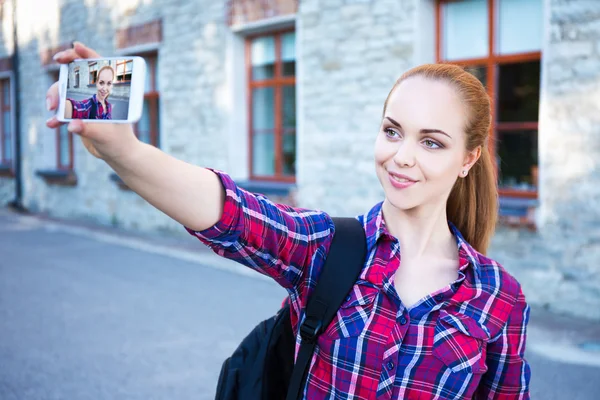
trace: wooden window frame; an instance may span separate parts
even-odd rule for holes
[[[150,144],[156,147],[159,147],[160,141],[160,129],[158,125],[159,119],[156,111],[160,112],[159,104],[160,94],[158,89],[156,86],[157,79],[156,78],[158,62],[158,52],[151,52],[138,55],[145,58],[147,63],[147,72],[150,76],[151,87],[150,91],[144,93],[144,101],[148,100],[150,104],[149,110],[150,110]],[[134,132],[139,139],[139,122],[134,123]]]
[[[14,158],[13,149],[9,149],[10,158],[5,158],[5,139],[7,134],[4,130],[4,114],[7,110],[11,119],[12,119],[12,83],[10,78],[2,78],[0,81],[0,153],[0,166],[7,166],[12,169]],[[8,98],[8,104],[4,104],[4,85],[8,84],[9,95]],[[14,139],[12,121],[10,121],[11,129],[11,145],[14,149]]]
[[[495,142],[501,132],[520,130],[538,130],[539,121],[497,123],[497,116],[497,89],[499,76],[497,67],[504,64],[512,64],[536,61],[541,61],[541,51],[504,55],[496,54],[496,35],[498,0],[487,0],[488,16],[488,57],[447,61],[442,57],[443,31],[442,26],[443,22],[442,9],[444,4],[461,0],[436,0],[436,50],[436,63],[449,63],[462,66],[485,67],[486,71],[486,87],[489,95],[492,100],[491,121],[491,129],[489,137],[488,147],[493,160],[497,159]],[[499,188],[500,196],[534,199],[538,199],[538,191],[523,191]],[[496,176],[498,176],[497,163],[494,162]]]
[[[68,144],[69,160],[68,164],[63,164],[61,155],[62,145],[62,139],[60,130],[61,128],[59,127],[55,129],[56,156],[56,162],[57,170],[62,171],[72,171],[74,168],[74,143],[73,134],[69,132],[67,136]],[[52,72],[51,75],[53,81],[58,81],[59,76],[58,72]]]
[[[60,129],[60,127],[55,129],[56,141],[56,161],[57,169],[61,171],[72,171],[74,168],[74,152],[73,150],[74,146],[73,139],[73,135],[70,131],[67,136],[68,144],[69,157],[69,161],[67,165],[62,164],[61,152],[62,148],[61,144],[62,140]]]
[[[284,131],[282,119],[282,111],[283,105],[282,90],[283,86],[293,85],[296,86],[296,73],[292,76],[283,76],[283,63],[281,59],[281,54],[282,46],[281,39],[284,34],[288,33],[295,32],[295,28],[287,28],[283,29],[247,36],[245,44],[245,54],[247,89],[248,143],[249,176],[251,180],[288,183],[296,183],[296,173],[293,175],[283,175],[283,137]],[[253,142],[252,93],[254,88],[264,88],[267,87],[274,87],[274,127],[273,134],[275,138],[275,174],[271,176],[267,176],[255,175],[253,169]],[[275,40],[275,54],[274,77],[269,79],[254,81],[252,77],[251,52],[251,46],[252,40],[261,37],[268,37],[273,36]]]
[[[75,80],[73,88],[79,88],[80,84],[80,69],[79,67],[75,67],[74,72],[74,80]]]
[[[118,78],[122,75],[127,75],[126,68],[127,70],[126,66],[127,64],[131,64],[133,71],[133,60],[123,60],[125,61],[117,62],[116,67],[116,83],[120,83],[119,84],[131,82],[131,79],[127,80],[123,80],[121,82]],[[125,65],[124,73],[120,74],[119,72],[119,68],[121,65]]]
[[[88,75],[89,73],[88,85],[91,85],[96,84],[97,76],[99,70],[97,62],[90,62],[88,65]],[[91,69],[94,66],[97,68],[93,71]],[[93,80],[92,78],[92,73],[95,72]]]

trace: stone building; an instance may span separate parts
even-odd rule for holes
[[[142,55],[149,65],[143,117],[135,129],[140,138],[183,160],[228,171],[242,186],[303,207],[324,209],[337,216],[361,213],[383,197],[374,173],[371,150],[380,121],[383,102],[396,78],[409,67],[428,62],[452,62],[465,66],[485,84],[494,101],[493,153],[497,161],[501,199],[501,221],[490,253],[521,281],[529,302],[563,312],[600,320],[600,130],[600,2],[592,0],[227,0],[108,0],[101,2],[19,0],[17,13],[19,89],[14,85],[11,0],[1,1],[0,70],[2,131],[0,173],[0,200],[5,204],[14,198],[16,182],[14,163],[15,112],[18,103],[22,169],[22,203],[27,209],[63,218],[87,219],[137,230],[182,232],[181,227],[151,207],[124,186],[106,165],[87,154],[83,146],[63,129],[52,132],[43,124],[50,115],[45,109],[45,89],[58,78],[52,55],[78,39],[108,56]]]

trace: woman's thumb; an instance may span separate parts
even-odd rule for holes
[[[83,136],[85,136],[85,124],[80,120],[74,120],[69,123],[67,128],[69,132],[77,134]]]

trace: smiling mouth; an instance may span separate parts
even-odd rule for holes
[[[416,181],[408,180],[410,179],[400,178],[390,174],[391,178],[396,181],[402,183],[413,183]]]

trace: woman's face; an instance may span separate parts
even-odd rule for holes
[[[463,170],[467,170],[478,159],[478,150],[467,154],[464,130],[467,120],[467,111],[454,89],[446,83],[416,76],[406,79],[395,88],[389,99],[375,147],[375,157],[377,174],[385,193],[387,201],[400,210],[409,210],[422,205],[445,205],[451,190]]]
[[[112,90],[113,82],[112,83],[113,77],[113,73],[108,69],[104,69],[106,70],[101,71],[96,84],[97,88],[97,95],[98,99],[102,101],[107,98],[110,94]]]

